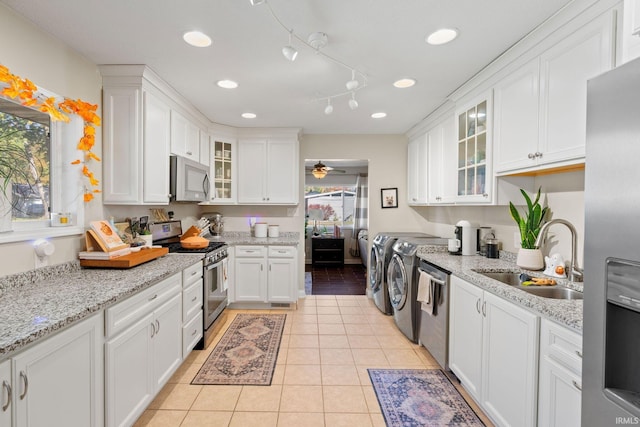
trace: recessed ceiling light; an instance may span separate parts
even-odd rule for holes
[[[398,80],[393,83],[393,86],[397,88],[408,88],[413,86],[416,84],[416,80],[412,78],[403,78]]]
[[[183,39],[189,44],[196,47],[206,47],[210,46],[212,42],[210,37],[203,33],[199,31],[191,31],[187,32],[183,35]]]
[[[217,82],[217,85],[222,88],[229,89],[234,89],[238,87],[238,83],[234,81],[226,79],[225,79]]]
[[[432,33],[426,37],[426,42],[432,45],[441,45],[450,42],[455,39],[458,35],[458,30],[449,28],[442,28]]]
[[[385,117],[388,115],[384,112],[378,112],[371,114],[371,117],[375,119],[380,119]]]
[[[248,119],[253,119],[257,117],[255,113],[247,112],[241,114],[242,117]]]

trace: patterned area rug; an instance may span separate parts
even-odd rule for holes
[[[427,370],[399,369],[368,369],[371,380],[386,423],[387,427],[450,426],[485,426],[443,372],[439,369]]]
[[[270,385],[275,367],[286,316],[286,314],[238,314],[220,341],[216,346],[191,383],[199,385]]]

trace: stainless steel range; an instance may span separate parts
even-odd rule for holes
[[[154,244],[163,246],[168,248],[170,253],[203,253],[203,286],[204,290],[203,301],[204,337],[196,346],[197,350],[204,348],[208,340],[215,331],[216,320],[222,320],[222,314],[227,305],[228,275],[227,259],[228,255],[228,245],[221,241],[209,242],[208,246],[204,248],[191,249],[183,248],[179,240],[182,233],[181,221],[171,221],[164,223],[156,223],[151,226]]]

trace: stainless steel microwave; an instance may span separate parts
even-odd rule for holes
[[[208,200],[210,188],[209,171],[208,167],[197,162],[178,156],[170,156],[170,185],[171,201],[182,202],[200,202]]]

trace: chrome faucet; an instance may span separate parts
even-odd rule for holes
[[[541,228],[535,243],[535,248],[540,248],[546,236],[547,232],[551,225],[558,224],[563,224],[570,230],[572,239],[571,246],[571,260],[569,266],[568,280],[576,282],[582,282],[583,278],[583,270],[577,267],[577,233],[575,227],[569,222],[563,219],[553,219],[553,220],[546,222]]]

